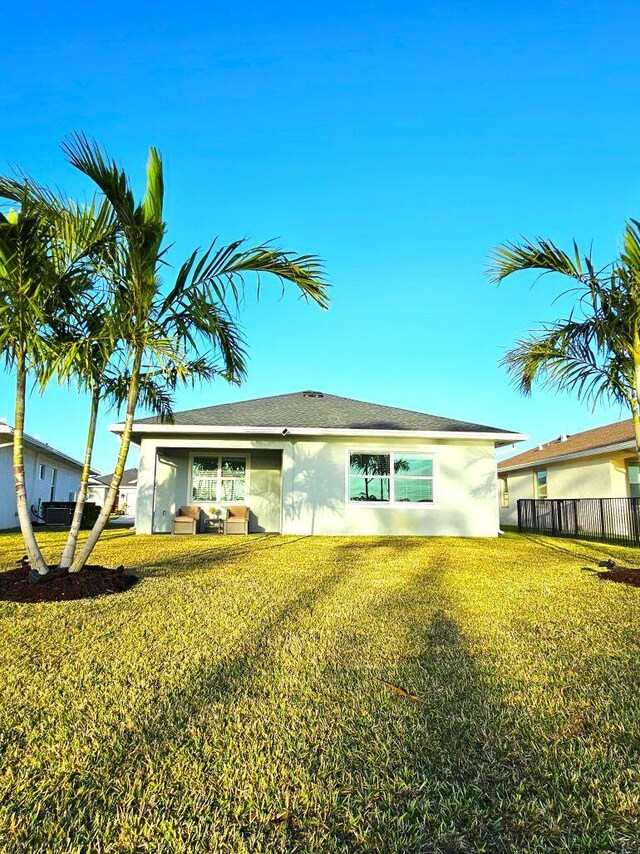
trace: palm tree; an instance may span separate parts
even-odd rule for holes
[[[533,383],[538,380],[542,385],[576,393],[577,397],[593,404],[605,398],[629,407],[634,425],[636,450],[640,452],[640,223],[632,219],[625,227],[622,251],[617,259],[601,268],[595,267],[591,254],[581,253],[575,242],[571,253],[566,252],[550,241],[541,239],[506,244],[494,250],[489,263],[489,278],[496,283],[521,270],[539,270],[541,274],[557,273],[572,281],[570,292],[576,293],[576,306],[568,317],[542,326],[521,340],[500,360],[523,395],[530,395]]]
[[[107,523],[117,496],[130,444],[133,422],[141,388],[141,376],[165,372],[170,367],[180,382],[188,377],[190,365],[205,357],[210,372],[215,372],[229,381],[240,382],[246,371],[244,339],[228,308],[229,302],[237,302],[247,274],[272,274],[283,283],[292,282],[304,296],[326,309],[329,302],[320,261],[316,256],[297,256],[265,244],[246,249],[243,239],[219,248],[215,240],[205,252],[194,251],[181,266],[171,287],[166,291],[159,276],[165,253],[164,242],[166,227],[163,217],[164,182],[161,157],[155,148],[150,148],[145,195],[140,203],[136,203],[127,175],[91,141],[81,134],[74,134],[62,145],[70,162],[95,183],[111,207],[118,224],[120,235],[116,252],[103,256],[100,274],[110,283],[114,307],[114,321],[122,365],[128,376],[125,416],[116,466],[100,515],[70,569],[77,570],[84,566]],[[221,364],[214,363],[210,356],[219,353]]]
[[[0,179],[0,196],[18,204],[19,210],[0,215],[0,350],[3,354],[6,367],[16,370],[16,389],[13,446],[13,466],[18,517],[31,569],[41,575],[48,574],[48,567],[35,539],[25,488],[23,443],[26,391],[29,379],[44,382],[48,366],[55,355],[55,324],[71,310],[91,284],[86,269],[87,254],[104,239],[106,225],[93,206],[71,208],[26,180]]]
[[[100,304],[85,305],[82,301],[76,308],[76,316],[65,316],[61,328],[56,329],[56,357],[48,367],[48,380],[55,372],[62,383],[75,382],[81,392],[88,393],[90,401],[89,421],[84,459],[69,533],[59,564],[60,568],[69,568],[73,561],[87,497],[98,413],[102,403],[117,407],[126,401],[128,385],[126,373],[122,373],[115,362],[117,344],[112,329],[112,313],[110,304],[106,301]],[[153,376],[141,375],[141,402],[164,422],[172,419],[172,394],[177,382],[177,372],[169,366],[160,374]],[[203,359],[188,366],[187,373],[190,380],[211,378],[208,364]]]

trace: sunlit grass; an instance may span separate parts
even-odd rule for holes
[[[606,555],[639,564],[639,553],[614,547],[508,535],[500,540],[254,537],[140,537],[112,529],[97,550],[99,561],[134,568],[144,580],[125,594],[77,602],[32,605],[0,603],[0,847],[4,852],[229,851],[636,851],[639,832],[640,589],[609,583],[582,569]],[[9,568],[22,553],[18,534],[0,535],[0,568]],[[63,535],[46,534],[41,537],[47,556],[55,557]],[[384,681],[419,698],[416,702],[384,685]]]

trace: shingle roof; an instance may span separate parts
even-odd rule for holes
[[[365,402],[314,391],[304,391],[296,393],[267,397],[233,403],[223,404],[175,413],[174,424],[189,426],[277,428],[340,429],[460,432],[507,433],[513,432],[497,428],[409,410]],[[135,424],[161,424],[157,417],[138,420]]]
[[[25,445],[29,445],[38,450],[46,453],[51,456],[59,459],[69,464],[82,469],[83,463],[75,459],[45,443],[23,432],[23,441]],[[0,434],[9,436],[13,442],[14,428],[9,425],[4,423],[0,423]],[[94,472],[98,470],[93,469],[90,471]]]
[[[557,438],[541,446],[510,457],[499,462],[498,469],[505,470],[516,467],[539,464],[560,457],[577,454],[624,443],[633,443],[634,439],[633,419],[629,419],[567,436],[564,440]]]
[[[120,486],[122,487],[137,486],[138,468],[132,468],[124,471]],[[113,474],[108,474],[96,478],[96,480],[107,486],[111,484]]]

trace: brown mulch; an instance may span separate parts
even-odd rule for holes
[[[615,566],[613,568],[597,572],[599,578],[619,583],[623,583],[633,586],[640,587],[640,568],[619,567]]]
[[[129,589],[139,578],[133,574],[125,572],[123,566],[114,569],[96,565],[87,565],[79,572],[69,573],[67,569],[61,570],[54,566],[49,567],[52,571],[35,583],[28,581],[29,567],[22,565],[18,568],[0,573],[0,601],[6,601],[27,603],[69,601],[123,592]]]

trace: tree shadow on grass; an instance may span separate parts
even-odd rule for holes
[[[161,555],[156,559],[131,564],[132,569],[141,570],[148,569],[147,575],[162,576],[174,573],[176,568],[187,569],[204,568],[234,560],[239,557],[248,557],[261,552],[273,549],[285,548],[308,538],[307,535],[289,538],[285,538],[277,534],[265,534],[263,535],[251,535],[249,539],[244,538],[239,542],[228,541],[220,542],[214,547],[206,549],[198,548],[188,552],[172,556]]]
[[[170,759],[177,745],[188,743],[196,761],[202,753],[214,754],[210,760],[215,767],[215,745],[206,742],[206,723],[209,715],[227,715],[233,719],[235,704],[253,693],[257,703],[263,690],[261,680],[290,634],[297,620],[322,604],[355,571],[339,565],[321,577],[307,576],[304,588],[294,595],[282,597],[281,603],[257,613],[245,630],[237,646],[228,654],[220,657],[217,648],[203,648],[200,655],[194,655],[195,664],[180,673],[180,677],[168,689],[160,673],[149,683],[145,702],[136,711],[135,718],[123,719],[108,752],[101,758],[99,775],[95,763],[87,777],[76,774],[73,782],[81,788],[77,798],[71,788],[59,787],[46,802],[38,804],[46,823],[40,828],[44,839],[64,840],[72,837],[80,847],[100,837],[98,826],[104,816],[112,814],[114,795],[125,769],[144,768],[157,781],[157,765],[163,765],[163,773],[172,776]],[[174,779],[167,783],[175,788],[172,794],[184,796],[181,820],[201,829],[208,818],[195,809],[202,797],[193,800]],[[136,794],[126,793],[131,812],[131,800],[140,800],[140,818],[142,822],[146,797],[143,790]],[[217,809],[215,787],[204,796],[212,810]],[[214,833],[217,823],[211,822],[208,832]],[[226,820],[232,822],[238,818],[229,813]],[[192,850],[188,842],[182,850]],[[247,838],[254,830],[248,827]],[[203,845],[199,850],[212,850]]]
[[[556,541],[552,542],[545,538],[523,533],[521,537],[549,551],[566,555],[573,558],[596,562],[605,557],[609,557],[614,549],[630,550],[635,547],[628,545],[582,540],[570,538],[560,538]],[[592,554],[586,554],[568,547],[569,542],[574,544],[579,548],[587,547],[592,550]]]
[[[132,719],[120,721],[113,742],[85,776],[76,778],[77,791],[59,787],[46,805],[57,841],[73,837],[79,848],[108,834],[114,839],[124,819],[113,812],[114,801],[128,822],[132,840],[146,825],[150,849],[172,839],[176,850],[331,851],[407,851],[424,852],[564,850],[578,820],[566,810],[572,803],[553,804],[558,788],[553,761],[536,742],[525,713],[516,716],[489,664],[478,659],[447,587],[449,566],[443,555],[425,554],[425,564],[400,574],[388,589],[361,579],[363,550],[375,569],[376,547],[347,542],[335,544],[335,559],[323,573],[301,575],[293,589],[246,619],[237,645],[226,656],[205,646],[182,671],[166,665],[173,681],[167,686],[160,671],[148,683],[144,699]],[[573,850],[616,850],[594,837],[592,849],[577,847]],[[288,646],[300,650],[300,658],[282,656]],[[389,688],[382,680],[418,698],[414,700]],[[567,798],[580,799],[579,780]],[[282,671],[283,661],[297,668],[290,675]],[[311,619],[315,611],[324,611],[323,621]],[[364,651],[359,645],[364,633],[369,644]]]
[[[593,850],[633,850],[623,845],[630,838],[613,810],[607,814],[599,800],[594,800],[589,778],[577,781],[574,755],[580,744],[579,737],[556,753],[541,739],[523,701],[506,700],[506,687],[488,661],[481,662],[459,622],[456,608],[447,590],[447,561],[439,557],[430,561],[427,572],[415,572],[404,584],[368,604],[370,609],[385,616],[390,631],[406,617],[406,633],[396,658],[386,656],[353,676],[354,693],[364,689],[367,678],[378,681],[379,689],[369,692],[366,707],[350,703],[343,711],[339,738],[341,762],[333,771],[344,783],[336,812],[343,816],[334,840],[351,850],[460,851],[526,851],[534,838],[539,850],[552,851],[593,844]],[[415,616],[424,611],[424,622]]]

